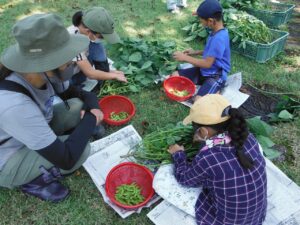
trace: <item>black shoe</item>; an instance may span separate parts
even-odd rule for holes
[[[41,175],[30,182],[21,186],[21,190],[25,193],[39,198],[42,200],[54,202],[55,203],[64,200],[69,194],[70,193],[68,189],[61,184],[58,180],[58,179],[62,177],[58,169],[54,167],[49,170],[50,171],[46,170],[42,165],[40,168],[42,171],[42,175]]]

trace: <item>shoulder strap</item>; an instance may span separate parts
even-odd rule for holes
[[[21,93],[29,97],[36,103],[35,99],[33,97],[29,91],[23,86],[22,85],[17,83],[13,81],[7,80],[3,80],[1,81],[0,82],[0,90],[6,90],[10,91],[17,92]],[[1,141],[0,142],[0,146],[4,144],[12,138],[13,137],[10,137],[5,139]]]
[[[10,91],[17,92],[21,93],[29,97],[36,103],[35,99],[33,97],[29,91],[22,85],[16,82],[8,80],[3,80],[1,81],[0,82],[0,90],[6,90]]]

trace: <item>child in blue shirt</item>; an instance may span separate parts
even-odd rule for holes
[[[190,79],[196,84],[201,85],[201,87],[198,92],[196,97],[217,93],[223,88],[227,78],[227,75],[230,70],[230,43],[228,30],[224,26],[222,19],[222,8],[220,4],[217,0],[205,0],[198,8],[196,13],[199,18],[202,25],[212,30],[207,40],[205,47],[203,51],[197,51],[189,49],[182,52],[175,52],[173,56],[175,60],[189,63],[195,66],[191,68],[178,70],[171,75],[176,76],[184,76]],[[202,60],[192,56],[203,54]]]

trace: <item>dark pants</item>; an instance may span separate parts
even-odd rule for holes
[[[191,68],[178,70],[179,75],[187,78],[191,80],[194,84],[198,85],[202,85],[198,91],[197,95],[202,96],[206,95],[207,94],[213,94],[218,92],[224,87],[225,83],[226,82],[222,80],[220,75],[216,74],[216,75],[207,76],[203,76],[199,67],[193,67]]]

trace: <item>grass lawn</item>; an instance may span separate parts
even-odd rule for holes
[[[166,10],[165,0],[115,0],[111,1],[91,0],[84,1],[74,0],[0,0],[0,19],[1,23],[0,36],[0,49],[1,53],[13,41],[10,34],[11,28],[15,21],[23,16],[38,12],[55,12],[64,18],[66,26],[71,24],[71,17],[75,11],[93,6],[102,6],[110,10],[116,20],[116,28],[119,34],[124,37],[129,36],[142,37],[147,39],[170,40],[175,40],[180,49],[191,47],[197,48],[200,43],[194,42],[189,44],[183,42],[185,35],[180,29],[186,24],[191,13],[198,5],[199,1],[189,0],[189,7],[177,15],[170,14]],[[63,202],[58,204],[47,203],[31,197],[27,197],[19,191],[13,190],[0,189],[0,224],[91,224],[119,225],[124,224],[136,225],[153,224],[146,216],[149,209],[143,210],[141,214],[132,215],[124,221],[109,207],[103,201],[96,187],[85,171],[82,169],[78,172],[63,181],[71,190],[71,196]],[[300,100],[300,71],[297,67],[297,54],[291,57],[283,53],[265,64],[258,64],[237,54],[232,54],[232,73],[242,71],[244,82],[274,92],[292,92]],[[171,101],[166,98],[160,86],[136,94],[130,94],[129,97],[135,102],[137,109],[136,115],[131,122],[141,135],[154,131],[157,127],[162,127],[170,123],[175,123],[182,119],[188,112],[188,108],[180,104]],[[298,137],[300,136],[300,117],[292,123],[277,124],[273,139],[276,144],[283,144],[288,148],[287,160],[283,163],[278,164],[288,175],[300,185],[300,154]],[[142,124],[146,120],[150,126],[145,131]],[[108,133],[113,131],[119,128],[110,128]]]

